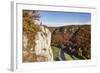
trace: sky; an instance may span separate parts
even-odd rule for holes
[[[40,15],[40,20],[42,23],[43,24],[50,26],[60,26],[72,24],[90,24],[91,22],[91,14],[90,13],[86,13],[72,12],[62,12],[48,11],[39,11]]]

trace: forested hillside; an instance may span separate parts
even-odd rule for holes
[[[69,55],[73,58],[74,59],[78,58],[76,59],[90,59],[91,57],[91,52],[90,54],[91,48],[91,25],[87,25],[83,24],[84,25],[71,25],[59,27],[48,27],[49,29],[52,33],[51,45],[54,47],[64,49],[63,51],[66,51],[68,55]],[[74,58],[71,56],[75,56],[77,58]]]

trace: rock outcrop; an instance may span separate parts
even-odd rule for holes
[[[51,44],[51,32],[48,30],[49,29],[43,26],[38,26],[38,30],[39,29],[41,30],[33,33],[32,32],[30,37],[30,34],[24,31],[23,34],[23,62],[36,62],[49,61],[53,61],[53,55],[50,44]]]

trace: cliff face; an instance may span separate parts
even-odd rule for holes
[[[51,42],[51,33],[47,28],[43,27],[41,27],[42,31],[43,32],[37,32],[36,36],[34,37],[36,38],[35,41],[36,39],[35,43],[36,41],[35,50],[36,54],[38,57],[37,56],[37,61],[52,61],[53,60],[53,56],[51,48],[51,44],[50,46]]]
[[[36,62],[49,61],[53,61],[53,55],[50,44],[51,44],[51,32],[48,30],[49,29],[43,26],[38,26],[38,30],[39,29],[41,30],[33,33],[31,33],[31,36],[29,35],[30,34],[24,31],[23,34],[23,62]]]

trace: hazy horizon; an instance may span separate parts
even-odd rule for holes
[[[41,25],[45,25],[49,27],[59,27],[63,26],[76,25],[91,25],[91,23],[83,23],[85,24],[81,23],[74,23],[76,24],[72,23],[69,23],[60,25],[54,24],[55,25],[51,24],[53,25],[43,24]]]

